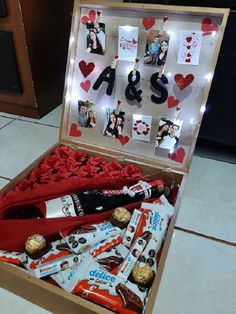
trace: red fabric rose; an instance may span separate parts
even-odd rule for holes
[[[75,151],[73,156],[70,157],[73,161],[79,165],[81,165],[87,160],[88,156],[86,153],[78,151]]]
[[[15,192],[22,192],[27,191],[31,189],[31,183],[28,179],[25,179],[21,180],[17,186],[15,188]]]
[[[60,158],[58,159],[67,159],[74,156],[75,152],[74,150],[67,146],[61,146],[57,147],[54,151],[55,155],[56,155]]]
[[[87,165],[80,167],[79,171],[78,169],[77,175],[82,178],[89,178],[96,177],[94,176],[98,173],[99,169],[98,167]]]
[[[92,166],[101,167],[105,165],[106,163],[106,162],[103,158],[99,157],[91,157],[90,159],[89,157],[87,164]]]
[[[113,172],[111,171],[120,171],[122,169],[122,165],[118,162],[108,162],[105,166],[104,164],[103,171]]]
[[[48,167],[43,164],[41,164],[41,166],[39,168],[40,173],[39,174],[40,177],[39,178],[40,183],[46,183],[51,180],[51,179],[53,176],[53,175]]]
[[[29,180],[32,182],[39,182],[40,180],[41,172],[39,168],[34,168],[36,169],[33,169],[29,177]]]
[[[65,162],[64,160],[58,157],[58,155],[54,154],[50,156],[45,158],[42,163],[44,166],[51,170],[56,169],[58,169],[60,166],[61,165]]]
[[[122,169],[121,174],[123,177],[127,177],[140,178],[142,175],[140,168],[136,166],[132,165],[128,165]]]

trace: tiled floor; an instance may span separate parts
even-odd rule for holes
[[[173,236],[154,310],[154,314],[236,314],[236,240],[236,165],[194,156],[186,186],[176,225],[176,229]],[[57,142],[59,133],[59,125],[61,110],[58,108],[42,119],[38,120],[0,113],[0,189],[4,186],[21,171],[51,146]],[[45,310],[0,288],[0,295],[1,313],[17,314],[22,312],[39,314],[50,313]]]

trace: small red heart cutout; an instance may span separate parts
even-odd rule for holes
[[[129,141],[129,137],[128,136],[118,135],[118,138],[121,144],[124,145],[128,143]]]
[[[192,37],[190,36],[188,37],[186,37],[186,40],[189,44],[192,40]]]
[[[187,53],[187,57],[191,57],[191,53]]]
[[[133,127],[133,130],[136,131],[137,131],[137,127]]]
[[[89,20],[90,19],[86,16],[83,16],[81,19],[81,23],[85,25],[86,25]]]
[[[88,80],[84,81],[86,82],[82,82],[81,81],[80,86],[84,91],[88,92],[91,84],[92,83]]]
[[[194,79],[194,75],[193,74],[189,74],[185,77],[181,74],[176,74],[174,77],[174,79],[176,83],[180,90],[183,90],[184,89],[192,83]]]
[[[81,131],[77,129],[77,125],[76,123],[72,123],[69,134],[70,136],[79,137],[81,136]]]
[[[190,60],[192,59],[189,58],[185,59],[186,64],[187,63],[190,63],[192,61]]]
[[[165,23],[168,19],[168,17],[166,16],[165,17],[164,15],[163,20]]]
[[[192,46],[191,45],[187,45],[186,47],[189,51],[190,50]]]
[[[176,107],[179,103],[179,100],[177,99],[173,96],[169,96],[168,99],[168,108]]]
[[[148,131],[143,131],[143,135],[146,135],[144,136],[148,135]]]
[[[203,32],[203,36],[210,35],[211,35],[213,31],[218,31],[219,27],[217,24],[212,24],[212,22],[211,18],[207,17],[205,18],[203,18],[202,22],[201,29]]]
[[[155,23],[155,19],[153,18],[143,18],[143,24],[146,30],[148,30],[152,28],[152,25],[153,27]]]
[[[168,156],[170,159],[180,163],[184,162],[183,161],[185,156],[185,152],[184,148],[180,147],[177,151],[173,153],[169,153]]]
[[[87,65],[86,62],[83,60],[79,62],[79,69],[80,69],[82,73],[85,78],[94,70],[95,66],[96,65],[92,62],[89,62]]]

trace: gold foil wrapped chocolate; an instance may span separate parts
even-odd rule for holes
[[[25,244],[25,249],[27,254],[33,259],[37,259],[44,255],[46,252],[48,248],[47,242],[43,236],[38,234],[35,234],[29,237],[28,238]]]
[[[142,263],[136,263],[132,271],[132,276],[134,280],[138,285],[143,286],[147,286],[152,283],[154,277],[154,273],[150,265],[140,262]]]
[[[119,226],[117,227],[123,228],[127,226],[130,220],[131,216],[130,212],[127,209],[123,207],[117,207],[112,214],[111,218],[111,222],[115,225]]]

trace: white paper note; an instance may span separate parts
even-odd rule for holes
[[[186,30],[186,31],[180,31],[179,47],[177,63],[180,64],[198,65],[199,61],[199,58],[201,49],[202,33],[201,31],[191,31]]]

